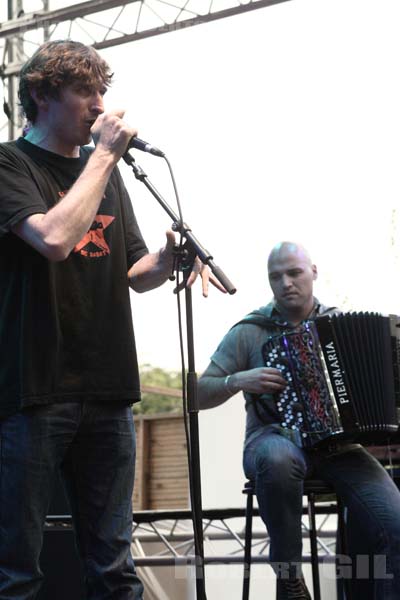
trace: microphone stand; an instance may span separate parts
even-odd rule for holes
[[[189,418],[189,459],[192,465],[189,470],[191,474],[190,488],[195,554],[196,592],[197,600],[207,600],[205,588],[203,535],[202,522],[202,506],[198,419],[197,376],[195,371],[192,299],[191,289],[185,286],[186,325],[187,335],[188,366],[187,381],[187,402]],[[182,250],[177,255],[178,266],[183,272],[185,282],[192,269],[196,254],[205,265],[207,265],[218,280],[230,294],[235,293],[236,289],[223,272],[213,261],[213,257],[201,245],[192,233],[188,225],[181,221],[149,180],[146,174],[127,151],[122,157],[132,169],[136,178],[144,184],[172,219],[172,229],[182,235],[186,240]]]

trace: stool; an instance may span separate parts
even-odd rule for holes
[[[308,479],[304,481],[304,489],[303,494],[307,496],[307,506],[309,521],[309,528],[311,561],[314,600],[321,600],[319,572],[317,537],[315,514],[315,508],[316,496],[335,493],[333,487],[321,480]],[[252,533],[253,501],[255,490],[253,481],[248,480],[245,484],[243,491],[247,496],[245,522],[244,574],[243,579],[243,583],[242,600],[249,600],[251,560],[252,561],[251,551]],[[345,538],[344,531],[344,516],[343,507],[337,498],[338,528],[343,545]]]

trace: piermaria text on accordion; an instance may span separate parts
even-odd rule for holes
[[[342,371],[340,367],[336,351],[333,341],[325,345],[325,356],[328,361],[328,368],[336,390],[338,399],[341,404],[349,403],[349,398],[348,394],[343,377]]]

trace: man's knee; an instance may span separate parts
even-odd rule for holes
[[[297,447],[290,442],[284,439],[263,440],[256,449],[255,463],[257,475],[263,474],[267,474],[269,478],[281,481],[286,478],[294,476],[298,478],[305,476],[306,470],[306,466]],[[274,438],[279,436],[270,436]]]

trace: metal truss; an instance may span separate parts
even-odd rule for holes
[[[102,49],[170,32],[284,2],[290,0],[88,0],[81,2],[62,0],[8,0],[6,14],[5,3],[0,7],[0,54],[2,58],[0,66],[0,77],[3,81],[4,111],[7,121],[0,129],[8,125],[8,139],[13,139],[21,133],[22,120],[17,107],[17,77],[22,65],[43,41],[54,39],[75,39],[101,50]],[[36,5],[34,12],[25,12],[24,8]],[[50,8],[54,3],[64,5],[54,9]]]
[[[166,511],[142,511],[135,513],[132,543],[132,550],[135,562],[138,567],[183,566],[195,565],[194,545],[191,512],[187,510],[170,510]],[[204,561],[206,565],[229,564],[242,564],[244,560],[244,509],[226,508],[228,509],[203,510]],[[318,557],[320,562],[331,563],[335,561],[336,534],[337,522],[335,504],[328,503],[316,505]],[[252,563],[269,564],[269,538],[255,508],[252,541]],[[303,515],[302,524],[304,541],[303,546],[303,562],[311,562],[309,542],[309,526],[307,517]],[[71,517],[49,516],[45,527],[64,529],[71,526]]]
[[[0,29],[0,42],[23,36],[26,58],[43,39],[44,30],[48,39],[65,38],[77,39],[101,49],[162,34],[284,2],[289,0],[160,0],[89,0],[53,10],[42,9],[29,13],[19,10],[17,17],[2,23]],[[1,74],[3,78],[18,74],[21,64],[19,60],[7,61],[3,59]]]
[[[189,511],[174,516],[174,510],[169,514],[160,512],[161,521],[156,512],[146,514],[145,510],[134,517],[133,550],[135,561],[138,566],[175,566],[195,564],[194,545]],[[240,564],[244,562],[244,509],[221,509],[215,510],[203,511],[204,561],[206,565],[219,564]],[[336,511],[336,505],[318,506],[319,515],[317,521],[317,539],[319,560],[327,563],[335,561],[336,533],[337,518],[332,513]],[[269,546],[270,542],[264,526],[259,517],[255,515],[252,538],[252,563],[269,563]],[[311,562],[311,555],[308,541],[309,537],[308,520],[305,516],[302,521],[304,544],[303,562]]]

